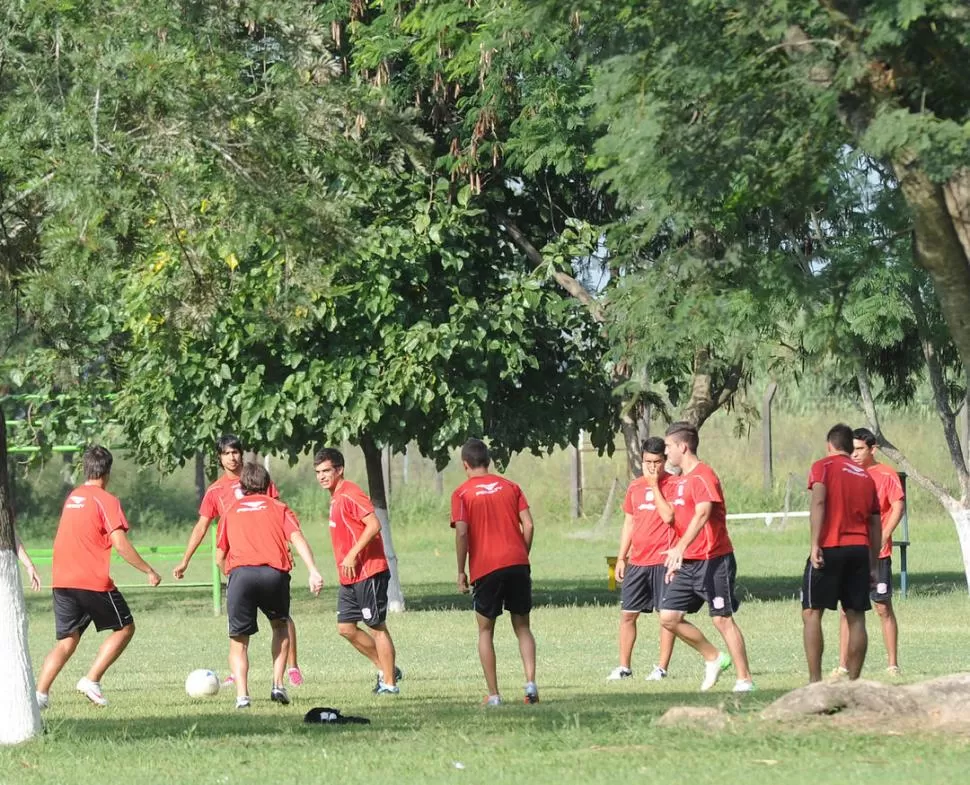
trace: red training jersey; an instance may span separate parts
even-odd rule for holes
[[[269,566],[284,572],[290,572],[293,565],[288,545],[292,534],[300,530],[300,525],[293,511],[284,503],[266,494],[251,494],[244,496],[226,509],[219,521],[217,532],[217,547],[226,552],[226,573],[240,566]]]
[[[906,498],[897,472],[887,465],[880,463],[876,463],[866,469],[869,475],[875,483],[882,527],[885,528],[893,504]],[[892,539],[890,536],[885,542],[879,555],[880,559],[892,556]]]
[[[242,499],[244,495],[240,485],[239,477],[227,474],[223,474],[220,478],[213,482],[207,489],[199,508],[199,516],[213,520],[222,517],[228,507],[238,500]],[[274,499],[279,498],[279,493],[275,485],[271,481],[266,495]]]
[[[530,507],[521,489],[516,483],[491,473],[469,479],[453,492],[451,502],[451,526],[462,520],[468,525],[469,580],[473,583],[487,574],[506,567],[529,564],[529,556],[521,526],[519,513]]]
[[[79,589],[95,591],[110,591],[116,588],[109,571],[112,544],[109,535],[116,530],[127,531],[129,527],[118,498],[97,485],[85,484],[71,491],[64,504],[53,547],[52,588]]]
[[[696,512],[697,505],[709,501],[713,506],[708,521],[684,552],[683,559],[708,560],[733,552],[733,545],[728,534],[726,523],[726,510],[720,480],[711,467],[700,461],[689,473],[671,477],[671,490],[665,496],[675,509],[674,525],[678,538],[685,533]]]
[[[655,500],[658,489],[651,487],[645,479],[641,477],[633,481],[628,488],[623,507],[624,512],[633,516],[633,528],[628,559],[630,564],[641,566],[649,566],[663,564],[666,557],[666,551],[672,547],[675,527],[663,521],[658,511]],[[669,503],[674,479],[670,474],[662,473],[658,481],[659,492]]]
[[[374,506],[366,493],[357,485],[344,479],[337,487],[332,496],[329,517],[329,528],[340,584],[350,585],[372,577],[389,569],[385,555],[382,537],[379,532],[358,555],[355,564],[354,577],[346,578],[340,569],[340,564],[362,535],[366,527],[362,519],[375,512]]]
[[[854,463],[846,454],[835,454],[815,462],[811,467],[808,479],[808,490],[818,483],[824,484],[826,491],[825,512],[819,545],[823,548],[859,545],[869,545],[869,521],[872,514],[880,512],[875,483],[867,471]]]

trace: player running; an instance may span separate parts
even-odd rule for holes
[[[803,575],[802,596],[803,637],[810,682],[820,682],[824,644],[821,621],[825,609],[835,610],[839,603],[845,615],[847,649],[845,665],[849,678],[857,679],[861,672],[867,649],[865,614],[870,608],[870,585],[874,578],[881,544],[880,509],[874,481],[866,470],[852,462],[853,432],[847,425],[837,424],[831,428],[826,437],[828,456],[812,464],[808,479],[808,488],[811,492],[810,515],[810,552]]]
[[[71,491],[64,504],[53,547],[52,582],[57,643],[45,658],[37,683],[36,698],[39,708],[46,709],[49,704],[49,689],[61,670],[73,655],[85,630],[93,622],[97,631],[112,630],[111,634],[103,641],[87,674],[77,682],[76,689],[96,705],[103,707],[108,703],[101,690],[101,678],[127,647],[135,632],[133,617],[125,600],[110,577],[110,560],[112,547],[134,568],[146,574],[151,587],[158,586],[162,578],[138,553],[127,537],[129,526],[118,499],[106,491],[113,461],[111,453],[102,446],[92,446],[85,450],[82,460],[85,483]]]
[[[683,474],[671,479],[670,500],[675,512],[675,527],[678,539],[667,555],[667,585],[662,599],[660,619],[664,627],[701,654],[705,662],[705,674],[699,690],[707,691],[716,684],[722,672],[734,662],[737,677],[733,692],[748,692],[754,690],[743,634],[733,618],[740,604],[735,593],[736,561],[726,525],[726,511],[720,480],[711,467],[700,461],[696,454],[699,443],[698,430],[687,422],[676,422],[667,429],[665,440],[667,459],[670,464],[681,469]],[[713,622],[724,641],[730,656],[718,651],[697,627],[686,621],[685,614],[697,612],[706,601]]]
[[[287,706],[289,700],[283,681],[289,643],[287,628],[290,605],[290,574],[293,565],[288,544],[293,546],[309,570],[309,589],[315,595],[319,594],[323,581],[295,515],[284,503],[269,495],[270,477],[265,468],[255,463],[246,463],[238,479],[242,497],[221,510],[217,534],[217,560],[228,577],[227,604],[230,645],[229,661],[235,678],[237,709],[249,708],[251,704],[248,686],[249,659],[248,650],[250,637],[258,631],[257,610],[261,610],[270,622],[272,630],[273,683],[270,700]]]
[[[525,496],[518,485],[489,471],[490,457],[486,445],[479,439],[469,439],[461,449],[461,459],[467,480],[454,491],[451,501],[451,524],[455,529],[459,593],[469,592],[469,576],[465,571],[467,562],[469,567],[473,604],[478,624],[478,649],[488,691],[484,700],[485,706],[499,706],[501,701],[497,680],[494,641],[495,622],[505,609],[509,611],[512,626],[517,638],[526,680],[524,701],[530,704],[539,702],[535,676],[535,641],[530,628],[532,596],[529,556],[533,540],[534,526]]]
[[[341,587],[338,596],[338,632],[378,668],[377,682],[373,692],[380,695],[399,694],[398,682],[403,672],[395,665],[396,653],[392,638],[386,625],[388,585],[390,574],[380,530],[380,522],[371,501],[361,488],[344,477],[344,457],[337,449],[323,448],[314,455],[315,474],[320,485],[331,494],[329,529]],[[358,622],[363,622],[370,632],[359,628]]]
[[[620,664],[607,676],[608,680],[620,680],[632,677],[632,653],[637,636],[637,621],[641,612],[649,613],[660,608],[665,585],[666,568],[664,563],[674,537],[674,509],[667,498],[671,491],[674,478],[665,472],[665,447],[663,439],[653,436],[642,443],[642,476],[629,485],[623,507],[624,519],[615,570],[617,580],[621,582],[621,617],[619,635]],[[667,676],[675,638],[670,629],[660,626],[660,660],[647,677],[647,681],[659,681]]]
[[[887,671],[892,675],[899,675],[898,656],[898,626],[892,603],[892,535],[902,518],[905,508],[905,495],[899,475],[890,467],[875,460],[874,455],[877,448],[875,435],[867,428],[854,429],[852,460],[867,471],[875,483],[880,510],[881,530],[881,543],[875,584],[872,588],[870,598],[880,619],[888,660]],[[836,675],[848,673],[846,666],[848,641],[848,630],[843,613],[841,621],[840,650],[840,663]]]
[[[192,557],[204,539],[212,522],[220,518],[229,506],[242,497],[243,493],[240,486],[240,473],[243,466],[243,446],[238,436],[227,434],[219,438],[216,444],[218,459],[224,473],[207,488],[200,506],[198,519],[190,535],[182,560],[173,570],[173,576],[177,581],[183,578]],[[287,628],[289,641],[287,678],[292,686],[300,686],[303,682],[303,676],[298,664],[296,627],[291,618],[287,620]],[[280,497],[276,488],[271,481],[266,494],[274,499]],[[223,683],[223,687],[231,687],[235,679],[230,666],[230,674]]]

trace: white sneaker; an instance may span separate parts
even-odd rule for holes
[[[646,681],[660,681],[667,677],[667,671],[658,665],[656,665],[650,673],[645,678]]]
[[[616,680],[620,680],[632,677],[633,673],[632,670],[623,666],[618,666],[608,675],[607,680],[613,681]]]
[[[755,690],[755,687],[752,680],[738,679],[736,681],[732,691],[736,693],[751,692]]]
[[[98,706],[104,707],[108,705],[107,701],[104,697],[101,691],[100,683],[92,681],[84,677],[79,680],[75,688],[83,694],[93,703]]]
[[[43,710],[47,709],[49,706],[49,694],[35,691],[35,696],[38,709]]]
[[[496,695],[487,695],[483,701],[483,705],[486,707],[496,707],[501,705],[501,700],[500,696],[496,694]]]
[[[251,707],[251,698],[248,696],[237,696],[235,704],[235,709],[243,709]]]
[[[714,687],[719,679],[722,672],[731,666],[732,662],[730,657],[723,652],[719,652],[717,658],[710,661],[705,661],[705,677],[700,687],[700,691],[707,691]]]

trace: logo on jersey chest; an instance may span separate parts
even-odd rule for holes
[[[639,510],[647,510],[651,511],[656,510],[655,497],[655,493],[653,489],[648,489],[645,494],[644,503],[641,503],[638,507]]]
[[[491,483],[476,485],[476,496],[487,495],[491,495],[498,492],[503,488],[500,482],[496,481]]]
[[[251,501],[249,502],[244,502],[237,507],[237,511],[241,513],[255,512],[267,509],[266,503],[262,501]]]

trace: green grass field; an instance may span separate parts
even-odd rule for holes
[[[396,489],[391,512],[409,611],[389,618],[405,677],[398,698],[372,696],[373,670],[335,631],[335,571],[321,518],[326,503],[305,463],[277,473],[284,496],[298,508],[328,584],[318,600],[304,592],[302,567],[295,570],[294,608],[306,685],[291,690],[292,706],[283,708],[269,702],[269,639],[264,629],[253,641],[252,711],[235,713],[231,694],[194,702],[183,693],[183,678],[194,668],[226,669],[225,621],[212,615],[206,589],[176,590],[170,577],[161,588],[126,591],[139,627],[134,642],[102,682],[111,706],[98,710],[73,690],[100,640],[92,630],[52,689],[46,736],[27,745],[0,750],[0,785],[48,783],[242,783],[509,782],[614,783],[632,778],[643,781],[814,783],[874,778],[880,783],[965,783],[970,756],[970,736],[834,726],[825,719],[786,725],[759,720],[759,709],[805,681],[797,594],[807,537],[804,521],[792,521],[783,529],[751,523],[732,526],[743,606],[738,617],[746,635],[758,692],[736,697],[730,691],[732,673],[711,693],[700,695],[700,658],[681,645],[676,649],[669,680],[655,685],[641,680],[655,660],[656,620],[642,616],[632,682],[608,683],[604,678],[616,664],[617,595],[607,591],[605,556],[615,553],[619,514],[601,531],[595,529],[610,480],[622,473],[622,460],[588,457],[588,515],[580,521],[569,520],[564,455],[540,460],[525,456],[514,458],[508,474],[523,483],[536,515],[534,628],[538,644],[540,705],[521,705],[522,676],[511,630],[503,619],[497,635],[500,683],[508,705],[488,711],[479,705],[485,689],[477,658],[475,624],[466,598],[454,593],[453,539],[447,524],[447,498],[432,493],[430,467],[412,465],[411,486]],[[940,511],[914,493],[911,529],[911,596],[897,601],[905,682],[968,669],[968,600],[955,532]],[[757,441],[732,440],[717,423],[704,433],[701,454],[722,471],[730,512],[750,511],[779,500],[758,495]],[[800,489],[809,458],[820,454],[819,420],[797,419],[777,463],[780,488],[791,470]],[[178,483],[181,522],[135,531],[136,543],[179,542],[195,519],[190,482],[182,475],[151,486],[164,496]],[[655,720],[674,705],[724,706],[733,718],[726,731],[658,727]],[[29,596],[31,653],[36,668],[54,639],[50,594]],[[373,720],[370,726],[304,726],[300,720],[308,708],[325,704]],[[873,618],[866,677],[884,679],[884,649]],[[828,615],[826,669],[834,667],[836,617]],[[38,548],[50,544],[36,522],[27,542]],[[197,558],[190,577],[204,579],[208,566]],[[125,505],[153,500],[150,487]],[[919,423],[906,424],[923,451]],[[444,487],[451,489],[459,476],[450,466]],[[115,579],[126,584],[135,577],[119,567]],[[717,642],[706,614],[698,623]],[[172,563],[158,563],[168,577]]]

